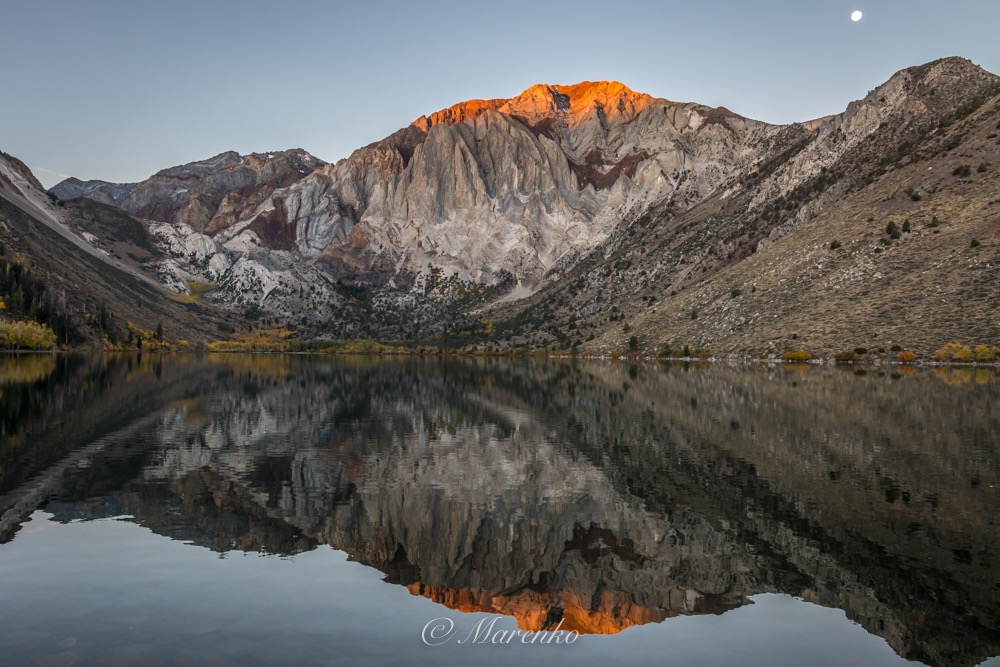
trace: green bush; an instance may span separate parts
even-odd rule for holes
[[[799,350],[797,351],[789,351],[782,354],[781,358],[786,361],[790,361],[803,362],[811,360],[814,357],[809,353],[803,350]]]
[[[840,243],[839,240],[834,240],[832,241],[831,241],[829,246],[831,250],[836,250],[842,247],[841,241]]]
[[[972,239],[970,243],[970,247],[973,248],[979,247],[981,245],[979,241],[976,239]]]
[[[968,177],[971,173],[971,167],[968,165],[960,165],[953,170],[953,175],[960,177]]]

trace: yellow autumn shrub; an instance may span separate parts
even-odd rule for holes
[[[993,350],[988,345],[977,345],[974,350],[974,357],[976,362],[989,363],[993,361],[995,357]]]
[[[967,345],[956,343],[948,343],[936,351],[932,356],[934,360],[942,362],[970,362],[974,360],[975,356],[973,350]]]
[[[30,321],[15,321],[11,322],[0,322],[0,349],[25,350],[49,350],[55,347],[57,342],[55,334],[48,326]]]

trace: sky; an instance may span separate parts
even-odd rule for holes
[[[25,161],[48,187],[68,176],[123,182],[142,180],[158,170],[232,150],[244,153],[299,148],[332,162],[424,115],[467,99],[511,97],[535,83],[569,84],[587,80],[618,80],[637,91],[673,100],[726,107],[742,115],[774,123],[788,123],[840,112],[900,69],[950,55],[964,56],[993,73],[1000,73],[1000,0],[750,0],[702,2],[665,0],[450,2],[212,0],[156,2],[139,0],[0,0],[3,58],[0,67],[0,149]],[[857,23],[849,16],[857,9],[864,15]]]

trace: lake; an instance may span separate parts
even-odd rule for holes
[[[557,665],[1000,665],[1000,373],[990,368],[821,367],[792,365],[644,364],[528,360],[125,354],[121,355],[7,355],[0,358],[0,659],[4,665],[505,665],[519,663]]]

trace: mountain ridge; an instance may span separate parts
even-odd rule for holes
[[[817,125],[815,132],[763,173],[713,195],[688,212],[655,209],[600,248],[566,280],[527,302],[493,312],[493,318],[511,320],[511,341],[521,341],[518,332],[533,328],[529,344],[579,348],[598,354],[639,349],[656,352],[699,346],[723,354],[745,352],[773,356],[801,348],[829,355],[849,349],[906,346],[926,355],[950,340],[997,345],[1000,326],[989,303],[1000,296],[997,281],[974,280],[957,267],[937,272],[944,306],[910,276],[922,260],[941,266],[938,252],[972,254],[984,269],[997,261],[998,221],[989,208],[995,200],[995,166],[1000,160],[996,139],[1000,123],[1000,88],[997,77],[961,59],[952,58],[901,71],[841,113]],[[846,290],[845,281],[829,278],[830,267],[839,267],[849,284],[881,282],[886,289],[854,291],[854,300],[837,298],[832,312],[825,308],[837,291],[795,291],[804,276],[828,275],[828,290]],[[903,265],[894,262],[902,251],[910,257]],[[950,195],[960,186],[961,198]],[[904,302],[910,309],[892,309]]]

